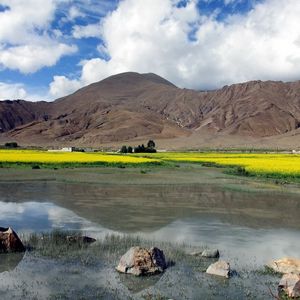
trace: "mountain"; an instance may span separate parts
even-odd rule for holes
[[[141,141],[145,142],[150,138],[158,140],[163,147],[184,148],[206,146],[257,146],[288,147],[298,147],[295,137],[300,135],[300,82],[287,83],[270,81],[254,81],[226,86],[221,89],[212,91],[198,91],[178,88],[170,82],[155,74],[141,74],[131,72],[115,75],[85,87],[72,94],[52,102],[4,101],[0,102],[0,141],[14,140],[22,144],[41,145],[70,145],[99,147],[105,145],[135,144]]]

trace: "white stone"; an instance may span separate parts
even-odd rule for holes
[[[228,262],[220,260],[221,261],[219,261],[215,263],[210,265],[206,271],[206,273],[210,274],[224,277],[229,278],[230,274],[230,265]]]

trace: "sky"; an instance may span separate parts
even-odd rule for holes
[[[274,80],[291,81],[300,80],[300,0],[294,0],[0,0],[0,99],[24,99],[33,101],[42,100],[50,101],[71,93],[84,86],[118,73],[130,71],[142,73],[155,73],[182,87],[200,90],[216,89],[226,85],[253,80]]]

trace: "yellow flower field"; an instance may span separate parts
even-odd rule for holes
[[[224,166],[240,166],[250,173],[260,175],[258,174],[280,175],[296,177],[300,177],[300,155],[290,154],[266,154],[236,153],[200,153],[190,152],[188,153],[160,153],[153,155],[153,157],[168,161],[189,162],[209,163],[213,163]]]
[[[300,177],[300,155],[290,154],[267,154],[235,153],[217,153],[209,152],[205,153],[197,152],[171,152],[148,154],[136,154],[128,155],[104,153],[60,152],[54,152],[31,150],[0,150],[0,163],[25,163],[48,164],[92,164],[96,163],[113,164],[137,164],[167,162],[169,161],[173,162],[212,163],[224,166],[241,166],[249,173],[257,175],[269,175],[277,177]]]
[[[45,151],[25,150],[0,150],[0,162],[5,163],[43,163],[48,164],[79,163],[104,163],[115,164],[124,163],[137,164],[158,162],[158,160],[140,157],[127,156],[114,154],[100,153],[93,153],[71,152],[49,152]]]

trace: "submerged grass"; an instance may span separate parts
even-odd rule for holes
[[[24,238],[26,248],[34,254],[54,259],[72,260],[81,261],[84,265],[94,264],[105,261],[111,262],[115,264],[128,249],[134,246],[149,248],[156,246],[163,250],[167,260],[168,265],[171,266],[175,264],[175,262],[194,262],[195,265],[199,264],[199,257],[197,258],[191,255],[187,254],[192,249],[190,246],[183,244],[176,244],[168,242],[160,242],[147,240],[137,236],[125,235],[117,235],[113,234],[107,235],[102,239],[97,240],[95,243],[89,244],[83,243],[80,238],[73,242],[68,242],[67,237],[69,236],[82,237],[82,232],[66,231],[56,231],[38,234],[34,233]]]
[[[38,278],[38,288],[41,282],[50,289],[50,297],[36,296],[36,299],[147,299],[199,299],[199,295],[203,299],[269,299],[270,294],[267,288],[271,286],[274,291],[278,278],[266,273],[256,273],[241,269],[238,275],[229,280],[208,275],[204,273],[208,266],[216,260],[207,259],[196,256],[189,255],[190,250],[196,250],[188,245],[154,241],[131,235],[108,235],[92,244],[86,245],[80,242],[74,243],[65,243],[68,235],[82,236],[80,232],[55,231],[46,233],[24,236],[29,252],[26,256],[26,260],[58,268],[55,273],[53,269],[42,279]],[[156,246],[163,250],[169,265],[165,273],[156,276],[142,277],[129,276],[117,273],[115,268],[121,256],[132,246],[150,247]],[[24,296],[19,299],[33,299],[32,281],[30,277],[24,284],[20,285],[19,289],[24,289]],[[44,266],[41,270],[37,265],[35,272],[45,272]],[[9,296],[16,290],[14,285]],[[4,299],[13,299],[8,297]]]

